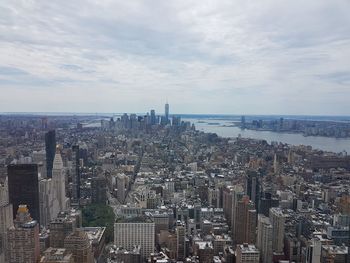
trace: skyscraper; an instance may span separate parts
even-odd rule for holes
[[[167,125],[169,122],[169,106],[168,102],[166,102],[165,107],[165,119]]]
[[[78,218],[82,215],[80,213],[76,213],[75,214],[76,210],[71,210],[73,211],[60,212],[58,216],[53,220],[50,223],[49,230],[50,228],[50,245],[57,248],[59,247],[63,247],[64,245],[64,239],[78,228],[81,227],[80,222],[80,218]]]
[[[248,196],[243,196],[242,200],[238,201],[236,207],[234,217],[235,215],[235,219],[234,240],[235,244],[239,244],[248,243],[250,244],[255,243],[256,218],[256,211],[254,208],[254,204],[250,201]]]
[[[114,244],[118,247],[122,247],[128,250],[132,250],[134,246],[141,246],[141,255],[143,259],[147,258],[150,254],[154,252],[155,244],[155,223],[151,219],[142,217],[138,217],[136,218],[131,218],[114,224],[114,232],[115,230],[114,239]]]
[[[45,135],[45,143],[46,155],[46,159],[47,177],[49,178],[53,177],[52,176],[53,163],[56,149],[56,137],[55,130],[49,130]]]
[[[80,196],[80,178],[79,159],[79,147],[78,145],[74,145],[72,148],[72,198],[74,203],[79,204]]]
[[[120,203],[124,203],[126,195],[126,193],[125,188],[127,179],[126,175],[122,174],[119,174],[117,177],[117,198]]]
[[[68,200],[66,196],[65,181],[65,172],[61,155],[58,148],[57,148],[53,164],[52,176],[53,186],[54,187],[59,206],[59,211],[63,211],[67,209],[68,204]]]
[[[96,204],[106,204],[107,196],[106,194],[107,190],[107,186],[106,179],[103,177],[96,177],[91,179],[91,203]]]
[[[181,261],[185,260],[186,255],[186,251],[185,232],[185,228],[184,224],[178,223],[176,227],[177,245],[177,260]]]
[[[272,228],[273,241],[272,244],[273,252],[278,253],[283,253],[284,243],[284,236],[285,220],[286,218],[281,208],[275,207],[274,207],[270,209],[269,217],[271,222]]]
[[[255,171],[249,171],[247,172],[246,183],[246,192],[252,202],[257,205],[260,197],[260,184],[258,176],[258,173]]]
[[[5,256],[7,249],[7,229],[13,225],[13,219],[12,204],[9,203],[8,192],[8,187],[7,180],[6,177],[4,182],[0,182],[0,263],[5,263]]]
[[[31,212],[32,218],[40,223],[40,215],[39,194],[38,171],[36,164],[18,164],[14,165],[8,165],[8,177],[9,199],[10,203],[12,204],[14,208],[18,207],[23,204],[27,205]],[[15,208],[13,212],[13,216],[15,219],[16,213]]]
[[[150,112],[150,121],[151,125],[155,125],[156,123],[156,119],[155,110],[152,109]]]
[[[39,226],[37,222],[31,218],[29,211],[26,205],[19,205],[17,211],[16,218],[14,221],[14,226],[8,229],[8,255],[7,262],[12,263],[35,263],[39,262],[40,258],[39,235]]]
[[[263,263],[268,263],[272,262],[272,238],[273,240],[272,231],[272,226],[270,222],[269,218],[259,213],[258,218],[258,225],[257,240],[256,245],[257,243],[257,247],[260,251],[261,261]]]
[[[45,227],[49,225],[50,221],[55,217],[56,217],[59,211],[59,204],[57,198],[56,190],[58,190],[54,188],[53,182],[51,178],[47,178],[49,179],[43,179],[39,181],[39,193],[40,215],[40,224]]]

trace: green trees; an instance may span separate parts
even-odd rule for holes
[[[115,215],[113,210],[110,206],[106,205],[95,204],[91,204],[83,208],[82,212],[82,216],[83,222],[82,220],[83,227],[106,227],[106,243],[113,242],[114,230]]]

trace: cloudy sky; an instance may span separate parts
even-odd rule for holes
[[[257,1],[249,0],[105,0],[1,0],[0,5],[0,112],[145,112],[152,108],[162,112],[167,97],[170,104],[170,111],[174,113],[277,114],[305,114],[350,115],[350,0],[261,0]]]

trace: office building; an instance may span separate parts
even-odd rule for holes
[[[180,126],[181,124],[181,117],[179,116],[173,116],[172,119],[172,125],[175,126]]]
[[[106,242],[106,234],[105,236],[106,227],[85,227],[81,229],[87,234],[87,235],[91,245],[92,245],[92,251],[95,258],[99,261],[101,258],[103,256]]]
[[[323,245],[321,248],[321,262],[324,263],[328,263],[330,262],[335,263],[350,262],[349,253],[349,247],[342,245],[343,246],[329,245]]]
[[[6,177],[4,181],[0,183],[0,263],[4,263],[6,262],[5,258],[7,249],[7,229],[11,227],[13,224],[13,217],[12,204],[9,203],[7,177]]]
[[[103,177],[96,177],[91,179],[91,203],[96,204],[106,204],[107,196],[107,188],[106,179]]]
[[[245,244],[238,245],[236,251],[236,263],[259,263],[260,258],[260,254],[259,250],[255,247],[255,245],[244,243]]]
[[[53,180],[50,178],[46,179],[43,179],[39,181],[39,194],[40,216],[40,224],[43,226],[47,227],[52,219],[56,217],[60,210],[58,201],[56,193],[57,191],[53,184]]]
[[[73,233],[69,234],[64,240],[64,248],[69,252],[73,254],[74,262],[85,263],[93,263],[94,259],[92,249],[88,236],[88,234],[82,230],[76,229]]]
[[[244,196],[241,200],[237,201],[234,217],[235,217],[235,223],[234,236],[233,236],[235,245],[236,244],[251,243],[255,243],[256,219],[256,211],[254,208],[254,204],[250,201],[248,196]]]
[[[258,203],[258,213],[261,214],[262,214],[268,217],[270,208],[279,206],[279,199],[277,198],[272,197],[271,193],[265,192],[262,197],[259,198]]]
[[[14,225],[8,229],[8,252],[7,263],[37,263],[40,259],[39,234],[39,226],[36,220],[33,220],[30,215],[29,211],[26,205],[19,205],[14,223]]]
[[[32,218],[40,223],[40,214],[39,195],[39,191],[38,172],[36,164],[15,164],[8,166],[8,177],[9,199],[10,203],[12,204],[14,208],[19,207],[19,205],[25,204],[31,212]],[[17,217],[16,216],[16,211],[13,211],[13,218]]]
[[[322,243],[319,239],[315,238],[311,240],[307,243],[306,250],[304,257],[304,262],[309,263],[317,263],[321,262],[321,255]]]
[[[180,223],[178,223],[176,227],[177,246],[177,259],[178,261],[182,261],[185,260],[186,256],[186,251],[185,232],[185,225]]]
[[[122,247],[128,250],[132,250],[134,246],[141,246],[141,254],[142,260],[150,256],[150,254],[154,252],[155,242],[155,225],[153,221],[146,217],[136,217],[122,220],[114,224],[114,244],[118,247]]]
[[[155,110],[152,109],[150,112],[150,124],[153,125],[158,124],[156,122],[157,120],[156,119]]]
[[[58,202],[59,207],[59,211],[64,211],[68,208],[69,202],[68,198],[66,196],[66,176],[61,155],[58,148],[57,148],[56,153],[54,159],[52,173],[52,179],[53,187],[55,190],[56,198]]]
[[[282,209],[280,208],[275,207],[270,209],[270,211],[269,216],[272,227],[272,232],[273,240],[272,244],[273,252],[276,253],[283,253],[284,243],[285,221],[286,217],[283,213]]]
[[[71,172],[72,178],[72,202],[77,205],[79,205],[80,195],[80,179],[79,154],[79,147],[78,145],[74,145],[72,148],[72,174]]]
[[[55,130],[49,130],[45,135],[45,141],[46,159],[47,177],[49,178],[53,177],[52,176],[53,163],[56,149],[56,137]]]
[[[211,242],[200,241],[195,243],[195,253],[198,257],[199,258],[199,262],[204,263],[211,263],[213,262],[214,252],[213,246]]]
[[[126,195],[126,190],[127,176],[123,174],[118,174],[117,179],[117,198],[120,203],[124,203]]]
[[[111,247],[109,252],[109,256],[110,260],[109,263],[116,263],[120,262],[129,263],[142,263],[140,252],[140,248],[139,246],[135,246],[132,250],[127,250],[123,248],[115,248]]]
[[[273,240],[272,231],[272,226],[270,222],[269,218],[261,214],[258,215],[257,240],[256,245],[260,252],[261,262],[264,263],[268,263],[272,262],[272,255],[273,257],[272,248],[272,238]]]
[[[167,125],[169,122],[169,106],[168,102],[166,102],[165,107],[165,121]]]
[[[78,221],[77,217],[76,217],[68,212],[62,212],[60,213],[59,213],[58,217],[52,220],[49,227],[50,231],[50,246],[53,247],[57,248],[65,246],[64,245],[64,239],[70,234],[80,227],[80,223]]]
[[[250,199],[254,204],[258,204],[259,199],[260,195],[260,184],[258,176],[258,173],[255,171],[249,171],[247,172],[246,183],[246,192]]]

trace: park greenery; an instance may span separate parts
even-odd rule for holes
[[[84,207],[82,211],[82,216],[83,222],[82,220],[83,227],[106,227],[106,243],[113,242],[114,231],[114,227],[115,215],[113,210],[110,206],[102,204],[92,204]]]

